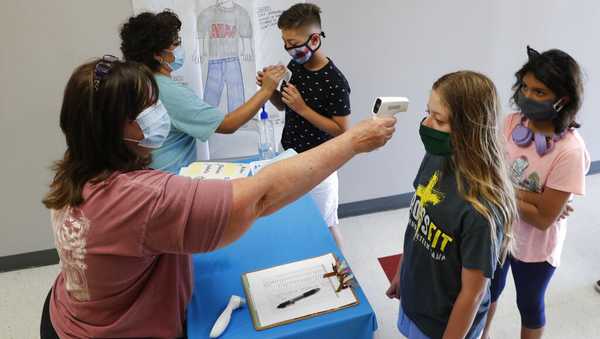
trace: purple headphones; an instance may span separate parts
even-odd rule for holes
[[[538,132],[534,132],[529,128],[525,126],[524,122],[526,118],[524,116],[518,125],[513,129],[512,134],[512,139],[515,143],[517,145],[521,147],[528,147],[533,140],[535,142],[536,150],[539,155],[543,156],[551,151],[554,147],[554,143],[562,139],[566,132],[563,132],[559,134],[555,134],[551,137],[548,137],[543,134]]]

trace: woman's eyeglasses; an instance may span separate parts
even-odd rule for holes
[[[101,82],[110,72],[114,63],[120,59],[112,55],[104,55],[97,63],[95,67],[94,73],[94,77],[93,82],[95,92],[98,90]]]

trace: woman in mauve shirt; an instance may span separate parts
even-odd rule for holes
[[[266,168],[256,176],[232,181],[200,181],[148,169],[151,149],[159,147],[169,133],[170,122],[165,109],[159,100],[158,88],[152,72],[141,64],[120,61],[113,57],[107,56],[77,67],[66,85],[60,117],[60,126],[65,136],[67,147],[64,157],[54,165],[55,177],[43,202],[51,211],[55,243],[61,262],[61,270],[46,300],[41,325],[41,338],[135,337],[172,338],[185,336],[186,308],[192,293],[191,253],[213,251],[238,239],[257,218],[272,213],[306,193],[356,154],[370,151],[385,144],[393,135],[395,119],[391,118],[364,121],[348,132],[316,149]]]

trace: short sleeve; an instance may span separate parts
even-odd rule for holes
[[[334,82],[330,87],[332,99],[328,108],[329,113],[333,116],[347,116],[351,114],[350,95],[350,87],[347,81],[344,76],[340,74],[339,78],[333,81]]]
[[[218,109],[211,106],[202,100],[188,87],[169,79],[167,84],[164,80],[159,82],[160,98],[167,110],[171,120],[173,127],[188,135],[206,142],[209,137],[213,135],[224,119],[224,114]]]
[[[245,9],[240,6],[239,8],[237,20],[238,28],[240,36],[240,37],[245,38],[252,38],[252,35],[253,36],[251,19],[248,13]]]
[[[580,147],[576,147],[565,151],[556,158],[548,175],[545,186],[549,188],[578,195],[585,195],[585,177],[590,167],[590,158],[585,146]]]
[[[147,223],[144,234],[144,246],[150,253],[185,253],[206,252],[214,250],[223,236],[224,230],[229,221],[231,212],[233,191],[231,182],[223,180],[209,180],[201,181],[175,175],[171,175],[165,180],[152,212]]]
[[[460,253],[462,260],[462,267],[469,269],[474,269],[482,271],[487,278],[492,278],[496,267],[496,263],[498,259],[498,252],[492,250],[491,228],[489,222],[481,215],[475,211],[470,211],[464,216],[461,234]],[[498,240],[498,248],[500,247],[501,239]]]

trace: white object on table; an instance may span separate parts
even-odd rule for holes
[[[232,312],[245,304],[246,302],[244,298],[234,295],[232,295],[228,304],[225,309],[218,318],[212,328],[210,334],[209,333],[210,338],[218,338],[225,331],[229,324],[231,318]]]
[[[210,179],[214,179],[229,180],[239,178],[248,177],[251,171],[251,166],[247,164],[220,162],[195,162],[181,169],[179,175],[203,180]]]
[[[290,158],[298,154],[295,150],[291,149],[289,149],[281,153],[274,158],[266,160],[260,160],[252,162],[249,164],[251,168],[252,174],[255,175],[263,168],[267,166],[276,162]]]

